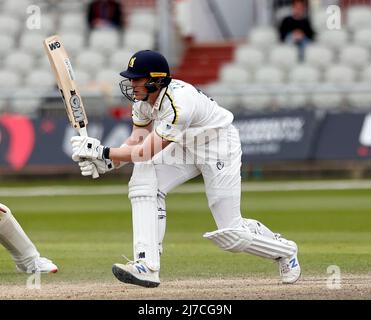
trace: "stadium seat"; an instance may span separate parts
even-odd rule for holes
[[[286,71],[294,67],[298,62],[298,51],[296,47],[295,46],[283,45],[278,45],[280,46],[273,47],[270,52],[269,59],[270,64],[280,68]]]
[[[21,51],[17,51],[7,56],[4,61],[4,67],[8,70],[19,72],[19,73],[24,74],[30,70],[31,70],[34,64],[34,60],[33,56],[28,53],[30,52]]]
[[[123,42],[123,46],[134,52],[141,50],[148,49],[154,49],[155,41],[154,36],[148,33],[144,30],[127,29],[125,33],[124,32]]]
[[[294,83],[300,84],[307,83],[318,83],[320,80],[320,73],[317,68],[311,67],[313,66],[302,64],[304,65],[299,65],[294,68],[290,71],[288,76],[289,82]]]
[[[6,34],[4,35],[14,36],[17,34],[21,27],[21,22],[17,19],[13,17],[9,16],[6,15],[2,13],[0,16],[0,34]]]
[[[16,91],[11,100],[11,110],[14,112],[19,113],[26,114],[32,117],[38,116],[37,115],[37,111],[38,111],[42,101],[35,93],[35,90],[32,88],[22,88],[22,90]]]
[[[352,83],[355,81],[356,75],[355,71],[350,67],[343,65],[331,65],[325,72],[325,76],[324,74],[325,81],[330,83],[337,84],[348,83],[346,84]]]
[[[257,48],[252,47],[248,45],[244,45],[237,48],[236,49],[234,53],[234,61],[238,64],[243,66],[249,70],[254,70],[262,66],[264,62],[264,53],[260,50]]]
[[[359,46],[352,45],[343,48],[340,53],[340,63],[354,68],[359,69],[366,67],[369,63],[370,58],[370,54],[368,50],[364,48]]]
[[[150,33],[152,33],[156,30],[157,26],[156,17],[155,13],[151,10],[136,9],[131,12],[128,17],[128,27],[132,29],[139,29],[145,30]]]
[[[311,101],[314,106],[319,109],[331,110],[341,109],[345,104],[345,100],[343,95],[339,93],[313,93],[311,96]]]
[[[231,84],[232,83],[239,84],[248,83],[250,80],[250,74],[244,68],[239,65],[235,64],[224,64],[220,70],[219,75],[219,81],[223,83]]]
[[[327,30],[325,31],[324,31],[318,35],[318,41],[321,45],[329,48],[334,50],[338,50],[342,48],[347,45],[349,36],[347,32],[344,30]]]
[[[371,28],[371,10],[370,6],[364,5],[354,5],[347,10],[347,16],[346,20],[347,22],[347,26],[350,30],[354,31],[367,28]]]
[[[46,55],[42,55],[34,62],[34,66],[38,68],[39,69],[46,70],[50,70],[51,72],[51,68],[49,60],[47,56]]]
[[[328,48],[320,45],[316,45],[314,44],[307,47],[305,53],[305,62],[310,65],[317,68],[323,69],[334,62],[334,53]]]
[[[287,98],[286,105],[287,108],[295,109],[298,108],[304,108],[309,106],[311,101],[310,96],[312,95],[308,94],[299,92],[302,90],[299,87],[297,90],[297,93],[290,93]]]
[[[54,0],[55,4],[57,7],[57,11],[62,13],[71,13],[71,12],[84,14],[86,11],[86,3],[92,1],[92,0],[85,1],[67,0],[60,1],[56,0]]]
[[[119,71],[112,69],[105,69],[100,71],[96,74],[95,79],[96,81],[103,84],[108,84],[112,86],[118,86],[119,81],[123,80],[124,79],[120,76]]]
[[[56,25],[55,20],[56,20],[55,16],[43,13],[41,17],[41,27],[40,31],[43,35],[48,36],[49,36],[56,33]]]
[[[85,46],[85,40],[83,34],[69,31],[60,34],[61,38],[63,41],[65,47],[71,59],[81,52],[86,49]]]
[[[79,87],[83,87],[87,86],[94,80],[93,77],[90,72],[78,68],[74,68],[75,78],[76,76],[76,82]]]
[[[119,72],[121,72],[127,66],[130,59],[135,52],[124,48],[123,49],[113,52],[110,58],[109,57],[110,68],[111,68]]]
[[[207,86],[204,90],[205,93],[214,100],[221,106],[225,107],[227,109],[232,111],[236,111],[241,108],[240,95],[235,94],[234,91],[237,85],[235,84],[231,84],[219,82],[214,82]]]
[[[7,55],[13,50],[15,43],[15,42],[14,38],[9,35],[4,34],[0,34],[0,57],[3,57]]]
[[[28,6],[35,3],[34,1],[24,0],[15,0],[17,1],[11,0],[6,0],[3,4],[1,12],[9,16],[19,17],[22,18],[28,14],[27,10],[26,12]]]
[[[109,54],[112,52],[116,51],[119,46],[119,35],[117,31],[113,30],[93,30],[90,34],[90,48],[103,54]]]
[[[20,46],[19,44],[20,49],[26,52],[26,51],[30,53],[35,56],[39,56],[45,54],[42,44],[45,37],[38,33],[27,32],[22,35],[22,36],[20,40]]]
[[[241,102],[244,108],[245,109],[251,111],[263,111],[267,109],[268,108],[272,107],[272,97],[268,94],[266,93],[264,89],[259,90],[257,89],[252,93],[248,93],[244,94],[241,98]]]
[[[311,18],[312,25],[314,30],[319,33],[323,32],[324,30],[328,30],[327,23],[328,17],[329,17],[327,13],[326,14],[326,9],[322,7],[313,14]]]
[[[20,86],[21,84],[21,78],[19,74],[18,73],[11,70],[0,70],[0,87],[1,89],[8,88],[16,88]]]
[[[25,85],[30,88],[41,89],[49,89],[53,88],[56,84],[54,76],[51,70],[38,70],[36,69],[27,74],[25,80]]]
[[[356,109],[365,110],[371,111],[371,90],[370,88],[370,92],[363,92],[351,93],[347,95],[347,100],[350,106],[351,107]],[[370,86],[370,83],[367,83],[366,86]]]
[[[87,51],[83,51],[77,55],[76,60],[76,67],[91,73],[96,73],[96,72],[101,70],[104,66],[105,60],[103,56],[99,53],[95,51],[91,50],[85,50]]]
[[[70,32],[74,32],[77,30],[85,30],[87,24],[86,19],[84,13],[66,13],[60,17],[59,32],[61,33],[69,31]]]
[[[261,28],[256,28],[251,30],[248,41],[252,46],[265,50],[270,48],[274,46],[278,43],[278,35],[277,31],[273,28],[269,27],[259,27]]]
[[[255,81],[260,84],[279,84],[283,82],[284,80],[284,72],[280,69],[274,66],[268,66],[270,65],[262,67],[258,70],[257,71],[255,75]]]
[[[371,28],[367,29],[364,29],[358,30],[355,32],[354,39],[354,43],[359,46],[361,46],[369,50],[371,49]]]

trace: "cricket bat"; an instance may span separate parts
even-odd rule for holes
[[[70,61],[61,39],[57,34],[44,39],[44,45],[48,58],[56,79],[57,84],[61,94],[70,123],[74,129],[78,132],[80,136],[88,136],[87,129],[88,120],[86,114],[79,91],[78,90],[75,81],[75,75]],[[94,167],[93,178],[98,178],[99,176],[97,169]]]

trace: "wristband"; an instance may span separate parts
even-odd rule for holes
[[[103,150],[102,154],[104,159],[109,159],[110,149],[110,147],[104,147]]]

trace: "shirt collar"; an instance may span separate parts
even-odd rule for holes
[[[153,107],[153,109],[159,110],[161,108],[162,102],[167,90],[167,87],[164,88],[163,87],[159,94],[158,98],[157,98],[155,103]]]

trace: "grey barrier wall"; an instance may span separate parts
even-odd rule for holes
[[[318,124],[314,112],[308,111],[292,111],[290,112],[282,112],[267,114],[253,115],[235,119],[235,126],[239,129],[243,156],[243,161],[255,163],[256,162],[284,160],[300,160],[312,158]]]
[[[239,129],[243,154],[243,161],[251,163],[262,163],[278,161],[305,160],[338,160],[371,159],[371,114],[363,113],[348,113],[328,114],[324,117],[318,118],[313,111],[298,111],[266,113],[235,118],[234,124]],[[72,136],[76,134],[65,118],[54,118],[33,120],[23,115],[5,114],[0,116],[0,169],[17,172],[26,168],[43,167],[48,166],[53,167],[74,165],[71,159],[71,147],[69,141]],[[88,127],[89,135],[100,139],[104,145],[119,146],[131,132],[131,122],[127,120],[121,121],[105,118],[103,119],[91,119]]]

